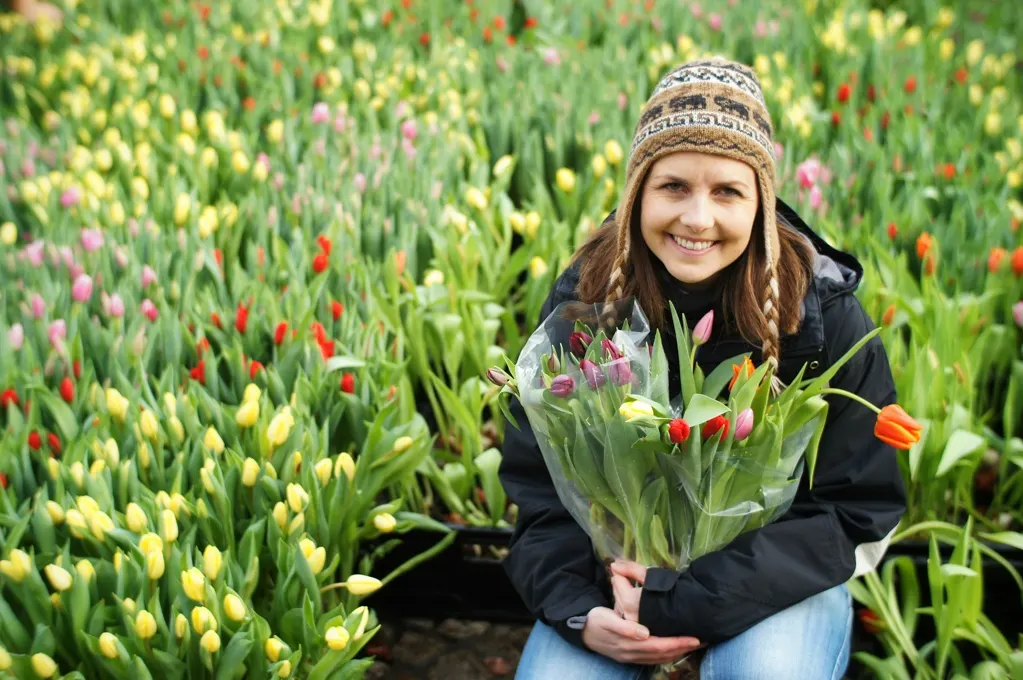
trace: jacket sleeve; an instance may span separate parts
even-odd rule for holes
[[[515,588],[533,615],[554,628],[569,642],[582,647],[582,619],[593,607],[611,605],[609,592],[601,586],[606,580],[604,567],[597,558],[588,535],[560,501],[540,449],[520,402],[513,397],[508,406],[520,429],[506,420],[502,462],[499,471],[500,479],[511,501],[518,505],[518,518],[504,566]],[[541,311],[541,323],[561,301],[556,284]]]
[[[692,635],[706,643],[715,644],[739,634],[769,616],[876,567],[906,507],[905,488],[894,449],[872,436],[876,417],[872,411],[844,397],[829,397],[830,407],[820,447],[812,492],[805,473],[790,510],[774,523],[740,536],[724,549],[696,559],[682,575],[666,569],[649,569],[641,598],[640,621],[655,635]],[[880,337],[875,337],[838,371],[831,385],[857,394],[881,408],[895,402],[896,394],[888,360]],[[838,359],[873,327],[856,297],[846,294],[824,318],[830,358]]]

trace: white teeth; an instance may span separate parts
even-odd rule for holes
[[[704,241],[698,242],[690,241],[673,235],[675,242],[686,249],[700,251],[708,249],[714,245],[714,241]]]

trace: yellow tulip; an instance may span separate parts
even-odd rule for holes
[[[469,205],[480,211],[485,210],[487,206],[487,198],[481,190],[475,187],[469,187],[466,191],[466,200]]]
[[[238,410],[236,414],[236,422],[239,427],[244,428],[252,427],[257,421],[259,416],[259,402],[254,401],[246,401]]]
[[[125,598],[121,603],[126,612],[132,615],[134,615],[136,611],[136,602],[131,598]]]
[[[206,582],[203,573],[194,567],[181,572],[181,580],[183,589],[186,595],[192,600],[198,602],[204,602],[206,595]],[[202,632],[197,627],[197,632]]]
[[[191,209],[191,198],[189,194],[185,193],[179,193],[175,200],[173,214],[174,222],[178,227],[183,226],[189,216]]]
[[[280,660],[281,652],[289,653],[287,647],[277,636],[267,639],[264,649],[267,659],[272,663],[276,663]]]
[[[347,645],[350,639],[350,634],[343,626],[335,626],[330,628],[326,631],[325,638],[327,645],[331,650],[338,651],[343,650]]]
[[[4,647],[0,646],[0,671],[6,671],[10,669],[13,664],[13,660],[8,651]]]
[[[397,522],[394,516],[389,513],[380,513],[373,518],[373,523],[376,529],[382,533],[389,533],[393,532],[396,526]]]
[[[356,467],[353,457],[347,452],[342,452],[338,457],[335,466],[335,476],[339,478],[343,472],[350,482],[354,479],[356,472]]]
[[[278,673],[278,677],[282,678],[286,678],[290,677],[292,668],[290,660],[285,660],[279,668]]]
[[[278,119],[279,120],[274,120],[269,123],[266,129],[267,139],[273,144],[277,144],[282,141],[284,132],[284,122]]]
[[[221,641],[218,633],[213,630],[210,630],[203,634],[200,640],[200,644],[204,650],[211,654],[215,653],[220,649]]]
[[[175,114],[176,110],[176,105],[173,98],[169,95],[165,93],[160,96],[158,105],[159,107],[160,114],[163,118],[168,119],[172,118]]]
[[[255,485],[260,468],[258,463],[253,458],[246,458],[243,464],[242,475],[242,482],[245,487],[252,487]]]
[[[308,494],[300,484],[292,483],[286,487],[286,493],[288,504],[293,512],[297,513],[303,511],[309,500]]]
[[[243,402],[257,401],[261,395],[261,390],[255,383],[249,383],[246,387],[243,394]]]
[[[326,556],[325,548],[321,546],[313,550],[311,554],[307,556],[307,561],[312,572],[315,575],[319,574],[325,566]]]
[[[40,678],[49,678],[53,676],[57,673],[58,669],[57,665],[51,657],[43,653],[36,653],[31,658],[31,663],[34,673]]]
[[[538,279],[544,275],[548,271],[548,267],[543,258],[539,256],[535,256],[530,260],[529,267],[530,276],[534,279]]]
[[[953,56],[955,49],[955,41],[951,38],[946,38],[940,42],[939,52],[940,56],[943,61],[948,61]]]
[[[126,515],[127,523],[130,530],[135,533],[141,534],[146,529],[148,522],[148,517],[142,509],[137,503],[132,502],[128,504]]]
[[[157,624],[152,614],[146,610],[142,610],[137,615],[135,621],[135,631],[138,636],[143,639],[148,639],[154,636],[157,630]]]
[[[314,466],[315,473],[321,485],[322,486],[326,486],[329,482],[332,476],[333,469],[333,465],[330,459],[325,458],[317,462]]]
[[[424,286],[429,287],[437,285],[443,285],[445,278],[442,271],[435,269],[430,269],[425,272],[424,279]]]
[[[31,558],[23,551],[19,549],[13,549],[9,555],[9,560],[0,561],[0,571],[6,576],[17,583],[20,583],[33,568]]]
[[[158,534],[152,533],[147,533],[140,538],[139,546],[143,553],[147,555],[154,552],[162,552],[163,548],[163,542]]]
[[[126,418],[129,402],[116,388],[107,388],[106,393],[106,401],[107,409],[116,420],[123,423]]]
[[[251,162],[243,151],[237,150],[232,153],[232,166],[236,173],[241,174],[247,174],[251,168]]]
[[[65,516],[65,512],[62,506],[51,500],[46,502],[46,507],[53,523],[58,525],[64,522]]]
[[[155,581],[161,578],[165,570],[165,562],[162,551],[148,553],[145,557],[148,577],[151,581]]]
[[[619,409],[619,413],[626,418],[627,422],[639,418],[653,416],[653,409],[651,405],[642,401],[627,401],[622,404]]]
[[[208,545],[203,552],[203,572],[210,581],[215,581],[222,566],[222,557],[221,553],[217,547],[213,545]]]
[[[214,427],[210,426],[206,431],[204,437],[204,446],[215,453],[218,454],[222,453],[225,447],[224,441]]]
[[[157,420],[153,412],[149,409],[145,409],[140,416],[140,425],[142,433],[147,439],[155,440],[159,432],[159,428]]]
[[[188,630],[188,620],[183,614],[179,613],[175,618],[174,628],[176,637],[180,639],[184,637]]]
[[[173,436],[175,441],[178,443],[182,442],[184,438],[184,430],[183,425],[177,416],[172,416],[169,420],[169,427]]]
[[[621,145],[615,140],[610,140],[605,143],[604,150],[604,154],[611,165],[617,166],[623,159],[623,151]]]
[[[116,528],[109,516],[105,513],[100,511],[93,514],[89,521],[91,530],[96,539],[102,541],[105,539],[105,535]]]
[[[17,229],[13,222],[5,222],[0,228],[0,243],[6,246],[12,245],[16,242],[18,233],[17,234]]]
[[[83,559],[76,563],[75,568],[79,575],[80,575],[85,579],[86,583],[90,583],[95,576],[95,570],[90,561],[86,559]]]
[[[282,412],[274,416],[267,429],[267,436],[272,446],[279,446],[287,439],[291,429],[294,424],[294,420],[289,407],[285,407]]]
[[[508,218],[514,232],[522,235],[526,229],[526,216],[520,212],[515,211],[510,214]]]
[[[371,594],[377,591],[382,585],[381,581],[374,577],[358,574],[352,574],[344,583],[345,587],[353,594],[359,596],[363,596]]]
[[[54,564],[49,564],[44,570],[50,583],[55,590],[62,592],[71,588],[73,582],[71,574],[66,570],[61,567]]]
[[[181,111],[181,128],[186,132],[194,135],[198,130],[198,122],[195,113],[189,109]]]
[[[198,606],[193,608],[191,617],[192,619],[193,628],[197,634],[203,634],[209,631],[217,631],[218,624],[216,619],[210,610],[203,606]]]
[[[982,59],[984,52],[984,42],[976,38],[967,45],[967,62],[970,67],[974,66]]]
[[[245,617],[247,613],[247,609],[240,597],[232,593],[225,596],[223,604],[225,612],[230,619],[236,622],[242,621]]]
[[[598,178],[602,177],[606,171],[608,166],[608,162],[602,154],[599,153],[594,155],[591,161],[591,166],[594,176]]]
[[[541,221],[540,215],[535,211],[530,211],[526,216],[526,235],[530,238],[534,238]]]
[[[282,502],[278,502],[274,507],[272,513],[276,523],[282,531],[287,527],[288,519],[288,513],[287,506]]]
[[[504,177],[512,168],[514,164],[514,157],[510,155],[503,155],[495,164],[493,170],[493,174],[495,178],[500,179]]]
[[[565,168],[560,168],[556,173],[556,183],[559,189],[566,193],[570,193],[574,191],[576,184],[576,178],[575,174],[571,169]]]
[[[108,632],[103,632],[99,638],[99,647],[103,655],[109,659],[116,659],[119,655],[119,642],[116,636]]]

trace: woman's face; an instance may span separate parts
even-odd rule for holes
[[[644,242],[677,280],[690,285],[710,285],[720,272],[739,258],[748,246],[759,203],[756,176],[752,167],[740,161],[718,155],[693,152],[677,152],[660,158],[651,167],[640,195],[641,205],[640,224]]]

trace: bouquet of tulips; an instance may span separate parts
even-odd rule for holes
[[[607,561],[617,558],[680,571],[700,556],[724,547],[741,534],[774,521],[789,508],[806,465],[811,479],[829,408],[825,393],[857,397],[826,386],[828,381],[876,332],[868,334],[818,378],[802,381],[802,373],[784,390],[772,390],[774,374],[768,363],[755,367],[745,354],[721,363],[706,376],[695,361],[697,347],[709,337],[713,318],[710,313],[690,332],[672,308],[682,392],[676,399],[669,399],[669,368],[660,333],[652,333],[638,304],[631,300],[594,305],[571,302],[561,304],[531,336],[514,367],[514,377],[492,368],[489,379],[503,385],[502,394],[517,395],[535,434],[561,501],[589,534],[599,555]]]

